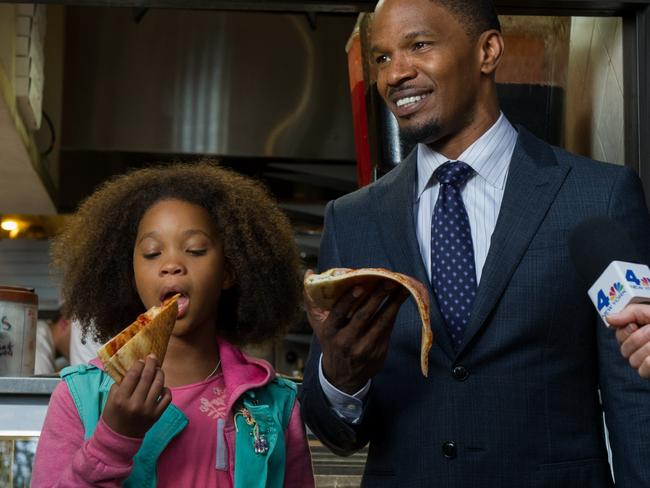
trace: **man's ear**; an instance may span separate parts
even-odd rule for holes
[[[502,57],[504,50],[504,42],[501,33],[497,30],[494,29],[483,32],[480,37],[478,43],[480,50],[480,56],[481,72],[486,75],[494,75]]]

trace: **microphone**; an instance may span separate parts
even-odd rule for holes
[[[573,229],[569,237],[569,245],[570,255],[578,273],[588,284],[592,284],[588,291],[589,296],[607,327],[609,327],[606,317],[611,314],[619,312],[631,303],[650,303],[650,268],[641,262],[640,255],[625,229],[611,218],[597,217],[582,222]]]

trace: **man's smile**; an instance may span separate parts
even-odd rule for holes
[[[411,115],[420,109],[426,98],[430,95],[430,91],[425,93],[407,94],[406,93],[393,97],[392,100],[395,105],[395,115],[398,117],[405,117]]]
[[[416,96],[412,96],[399,99],[395,102],[397,107],[399,107],[413,105],[419,101],[426,97],[426,95],[420,95]]]

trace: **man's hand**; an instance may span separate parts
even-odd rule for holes
[[[388,351],[390,337],[396,316],[401,305],[409,295],[409,291],[392,281],[370,276],[364,284],[354,286],[343,295],[330,311],[318,309],[307,293],[303,292],[305,308],[309,322],[320,343],[323,354],[323,372],[330,383],[348,394],[354,394],[364,386],[382,367]],[[306,277],[314,273],[307,270]]]
[[[621,346],[621,353],[628,360],[630,364],[638,373],[643,378],[650,379],[650,324],[650,305],[646,304],[633,304],[628,306],[622,311],[616,314],[608,315],[607,320],[612,326],[616,328],[616,338]]]
[[[111,387],[102,417],[108,426],[114,431],[128,437],[142,438],[153,425],[171,402],[171,391],[164,386],[164,374],[157,364],[156,358],[150,354],[145,362],[141,361],[136,362],[127,373],[120,385],[115,384]]]

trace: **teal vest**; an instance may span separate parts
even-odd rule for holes
[[[284,432],[288,426],[296,395],[295,383],[276,377],[272,382],[261,388],[245,392],[237,403],[237,410],[244,408],[251,413],[249,417],[239,414],[235,415],[236,436],[235,447],[234,488],[282,488],[284,479],[286,456]],[[157,460],[170,441],[184,429],[188,422],[187,417],[171,403],[163,414],[146,434],[142,444],[134,458],[132,472],[122,485],[126,487],[151,488],[156,487],[157,471]],[[70,391],[85,430],[85,439],[91,437],[100,418],[113,380],[99,368],[91,365],[80,365],[65,368],[61,373]]]

